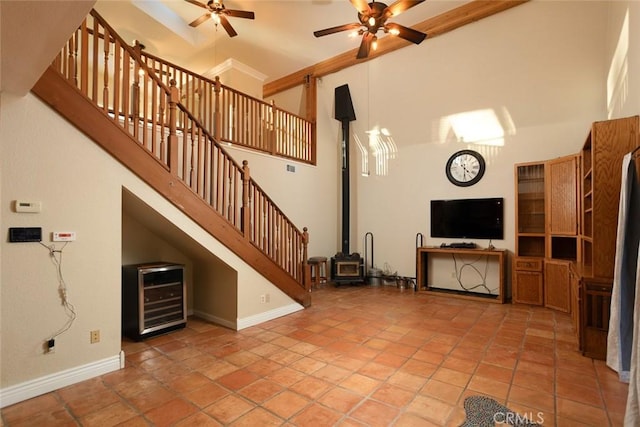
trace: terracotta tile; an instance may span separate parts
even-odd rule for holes
[[[214,383],[210,383],[201,387],[188,392],[183,396],[197,406],[203,408],[209,405],[219,399],[229,394],[227,390]]]
[[[415,393],[394,385],[384,383],[370,396],[374,399],[394,407],[401,408],[408,404],[414,397]]]
[[[299,371],[306,374],[311,374],[324,367],[328,365],[325,362],[319,361],[310,357],[304,357],[299,359],[290,365],[290,367]]]
[[[176,393],[159,384],[156,384],[133,396],[128,399],[130,404],[142,413],[146,412],[163,404],[176,397]]]
[[[414,375],[404,372],[398,371],[391,376],[387,379],[387,383],[391,384],[416,392],[427,382],[427,379],[424,377]]]
[[[404,364],[407,360],[407,358],[397,355],[391,354],[386,352],[382,352],[372,360],[378,363],[391,367],[398,368]]]
[[[441,366],[447,368],[465,373],[473,373],[475,370],[478,363],[474,361],[465,359],[449,357],[443,362]]]
[[[286,367],[275,371],[265,377],[268,379],[284,386],[288,387],[296,383],[305,378],[305,374],[296,370]]]
[[[312,375],[315,377],[331,382],[336,383],[347,377],[351,373],[349,370],[339,367],[331,365],[328,365],[316,371]]]
[[[460,387],[466,387],[471,377],[471,374],[469,374],[447,368],[441,367],[432,375],[431,379],[436,380],[453,385]]]
[[[465,388],[460,387],[436,380],[433,379],[428,381],[420,391],[420,394],[438,399],[455,406]]]
[[[516,385],[512,385],[509,391],[507,402],[509,408],[511,408],[510,403],[516,403],[534,408],[550,414],[555,411],[555,399],[553,394],[536,389],[526,388]]]
[[[519,368],[515,373],[513,379],[512,384],[525,388],[536,390],[550,394],[555,393],[555,387],[553,377],[543,376],[535,372],[528,372]]]
[[[506,368],[498,366],[485,363],[480,363],[477,368],[475,374],[476,375],[487,378],[506,383],[511,383],[513,375],[513,370]]]
[[[80,418],[79,420],[82,425],[116,425],[139,415],[133,409],[123,402],[118,402]]]
[[[311,402],[309,399],[297,393],[287,390],[286,390],[262,404],[263,407],[273,412],[284,419],[288,419],[299,412]]]
[[[303,410],[297,415],[292,418],[291,421],[294,425],[307,426],[315,426],[319,427],[330,426],[334,426],[341,419],[342,415],[335,411],[318,404],[314,403]]]
[[[252,427],[259,426],[263,427],[270,426],[279,426],[283,424],[283,420],[270,412],[262,408],[259,407],[252,410],[248,413],[242,416],[232,424],[236,427]]]
[[[353,408],[360,403],[363,398],[363,396],[341,387],[335,387],[324,394],[318,401],[320,403],[343,414],[349,413]]]
[[[331,387],[331,383],[318,378],[312,377],[306,377],[289,387],[290,390],[298,393],[311,399],[316,399]]]
[[[240,390],[239,394],[256,403],[260,403],[274,396],[284,389],[282,386],[272,381],[261,379],[254,382]]]
[[[385,365],[374,362],[370,362],[358,370],[359,373],[375,379],[382,380],[386,379],[396,371],[396,369]]]
[[[197,372],[190,372],[190,373],[176,378],[167,383],[168,387],[175,391],[180,393],[184,393],[189,391],[203,386],[210,383],[211,381],[209,378]]]
[[[350,416],[364,423],[369,426],[380,426],[382,427],[391,425],[392,421],[399,415],[399,409],[373,400],[366,400],[353,411]]]
[[[198,407],[183,399],[179,398],[175,398],[171,400],[162,404],[162,405],[150,410],[145,413],[145,417],[151,421],[155,426],[169,426],[193,414],[198,411]]]
[[[380,383],[380,381],[371,378],[357,373],[354,373],[340,382],[340,386],[347,389],[352,391],[361,395],[367,395],[371,393]]]
[[[204,410],[207,414],[215,418],[216,420],[224,425],[232,422],[239,418],[239,417],[253,409],[256,405],[250,403],[244,399],[234,395],[230,395],[219,400],[214,404],[208,406]]]
[[[198,412],[182,420],[175,424],[176,427],[222,427],[222,424],[218,422],[210,416],[202,412]]]
[[[474,391],[492,396],[498,396],[502,402],[506,399],[509,388],[509,384],[504,383],[492,380],[487,378],[474,375],[469,382],[468,389]]]
[[[401,371],[406,372],[410,374],[424,377],[428,378],[434,373],[438,366],[427,362],[410,359],[404,364],[400,368]]]
[[[608,424],[608,420],[605,411],[602,409],[558,397],[556,400],[556,411],[559,418],[564,418],[595,426],[603,426]]]
[[[405,410],[409,413],[412,413],[424,418],[439,425],[444,425],[447,421],[453,410],[454,406],[431,397],[418,395],[408,406]]]
[[[79,396],[67,401],[67,405],[73,414],[78,417],[81,417],[115,403],[120,402],[120,398],[114,391],[100,388],[97,391],[85,394],[85,396]]]
[[[221,377],[216,380],[221,385],[232,390],[238,390],[246,386],[260,378],[257,375],[245,369],[241,369],[230,373]]]
[[[588,386],[583,386],[571,383],[564,383],[556,382],[556,397],[567,399],[574,401],[597,407],[603,407],[603,402],[599,389]]]

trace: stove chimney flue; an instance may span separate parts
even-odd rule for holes
[[[341,252],[347,256],[350,252],[350,185],[349,150],[350,128],[350,122],[356,120],[355,114],[348,85],[346,84],[335,88],[334,98],[335,106],[335,119],[341,122],[342,126],[342,229],[342,247]]]

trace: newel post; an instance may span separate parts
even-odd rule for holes
[[[242,224],[241,222],[242,229],[245,239],[250,239],[251,235],[251,231],[250,227],[251,221],[250,214],[251,216],[250,201],[250,190],[249,186],[250,180],[250,171],[247,160],[243,160],[242,177],[243,182],[242,197]]]
[[[176,86],[176,82],[173,78],[170,82],[169,101],[169,128],[168,143],[169,167],[172,175],[178,176],[178,142],[176,130],[177,130],[177,105],[180,97],[178,88]]]
[[[302,242],[303,246],[303,251],[302,255],[303,259],[302,261],[303,271],[303,283],[306,291],[311,292],[311,274],[310,267],[307,261],[308,259],[308,252],[307,247],[308,249],[309,236],[307,227],[304,227],[303,230]]]
[[[220,82],[219,76],[216,76],[214,86],[214,123],[214,130],[213,135],[216,141],[220,142],[221,140],[222,118],[220,104],[221,83]]]

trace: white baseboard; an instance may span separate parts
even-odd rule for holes
[[[201,311],[195,310],[194,315],[203,319],[229,328],[235,330],[239,330],[260,324],[264,322],[278,318],[305,309],[302,305],[295,303],[284,306],[281,307],[241,319],[236,319],[235,322],[220,318]]]
[[[264,322],[278,318],[305,309],[302,305],[295,303],[286,306],[282,306],[275,309],[237,320],[237,330],[239,330],[260,324]]]
[[[119,353],[118,355],[49,375],[12,386],[6,388],[0,389],[0,408],[2,408],[49,392],[92,378],[120,369],[122,357]]]

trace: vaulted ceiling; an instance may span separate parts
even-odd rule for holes
[[[230,17],[229,21],[239,35],[231,39],[222,27],[208,21],[194,28],[187,25],[207,11],[185,0],[97,0],[94,7],[126,41],[139,40],[149,52],[197,72],[205,72],[229,58],[239,61],[265,74],[265,82],[272,92],[284,89],[309,74],[320,76],[357,63],[355,56],[361,39],[350,37],[347,31],[318,38],[314,37],[313,31],[358,21],[357,11],[349,0],[228,0],[224,3],[227,9],[255,11],[255,20]],[[3,89],[9,87],[4,83],[15,77],[16,71],[10,65],[20,65],[18,54],[29,55],[42,49],[19,42],[18,36],[36,40],[48,45],[66,39],[78,17],[86,15],[94,1],[25,1],[2,0],[2,75]],[[466,1],[461,0],[427,0],[392,18],[393,22],[418,29],[432,37],[523,3],[519,0]],[[383,36],[380,41],[380,47],[371,57],[405,46],[418,52],[421,47],[391,36]],[[59,47],[50,55],[39,55],[41,59],[51,60]],[[58,24],[66,17],[71,26]]]

